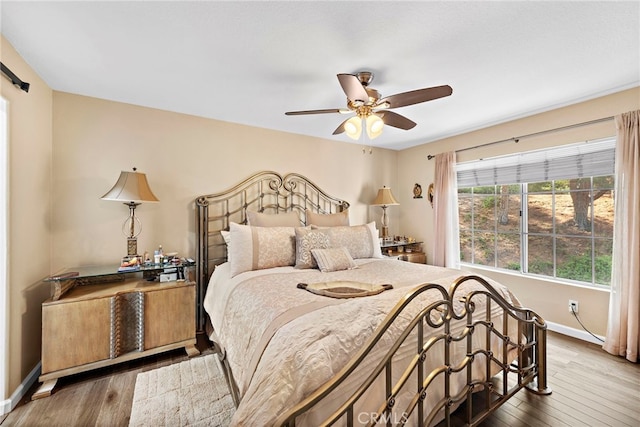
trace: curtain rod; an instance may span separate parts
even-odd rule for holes
[[[546,130],[501,140],[487,143],[471,147],[464,148],[454,151],[457,153],[470,150],[502,143],[512,141],[518,143],[522,139],[560,131],[575,128],[607,121],[614,119],[614,116],[612,116],[570,125],[553,129]],[[427,159],[429,160],[433,159],[435,155],[428,154]]]
[[[11,80],[12,84],[26,92],[30,91],[29,90],[30,84],[23,81],[14,74],[10,69],[0,62],[0,69],[3,74],[10,80]]]

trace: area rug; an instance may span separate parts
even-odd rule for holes
[[[228,426],[235,409],[224,375],[221,370],[215,353],[145,372],[137,374],[129,427],[193,426]]]

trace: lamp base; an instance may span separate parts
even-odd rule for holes
[[[388,237],[388,220],[387,211],[386,213],[387,206],[383,205],[381,206],[383,211],[383,212],[381,220],[382,236],[384,238]]]
[[[127,238],[127,255],[130,256],[136,256],[137,254],[137,238],[133,237],[134,238]]]

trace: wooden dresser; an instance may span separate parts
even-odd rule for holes
[[[195,310],[196,296],[195,282],[189,278],[164,282],[150,281],[161,269],[150,272],[139,272],[113,273],[114,268],[95,268],[78,270],[75,277],[49,278],[52,288],[52,297],[42,304],[42,372],[38,380],[44,384],[33,394],[33,399],[49,396],[54,388],[58,378],[135,359],[178,348],[184,347],[189,356],[197,355],[196,340]],[[184,269],[179,276],[184,277]]]

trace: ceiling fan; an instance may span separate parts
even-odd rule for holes
[[[373,79],[373,73],[366,71],[361,71],[354,75],[342,73],[337,75],[340,84],[347,97],[347,108],[294,111],[286,112],[285,115],[300,115],[334,113],[348,114],[355,113],[356,115],[342,122],[332,134],[336,135],[345,132],[350,138],[358,140],[364,127],[370,139],[377,138],[381,134],[385,124],[399,129],[408,130],[416,126],[415,122],[401,115],[388,110],[420,103],[452,95],[452,88],[447,85],[425,88],[401,93],[382,98],[380,92],[368,86]]]

